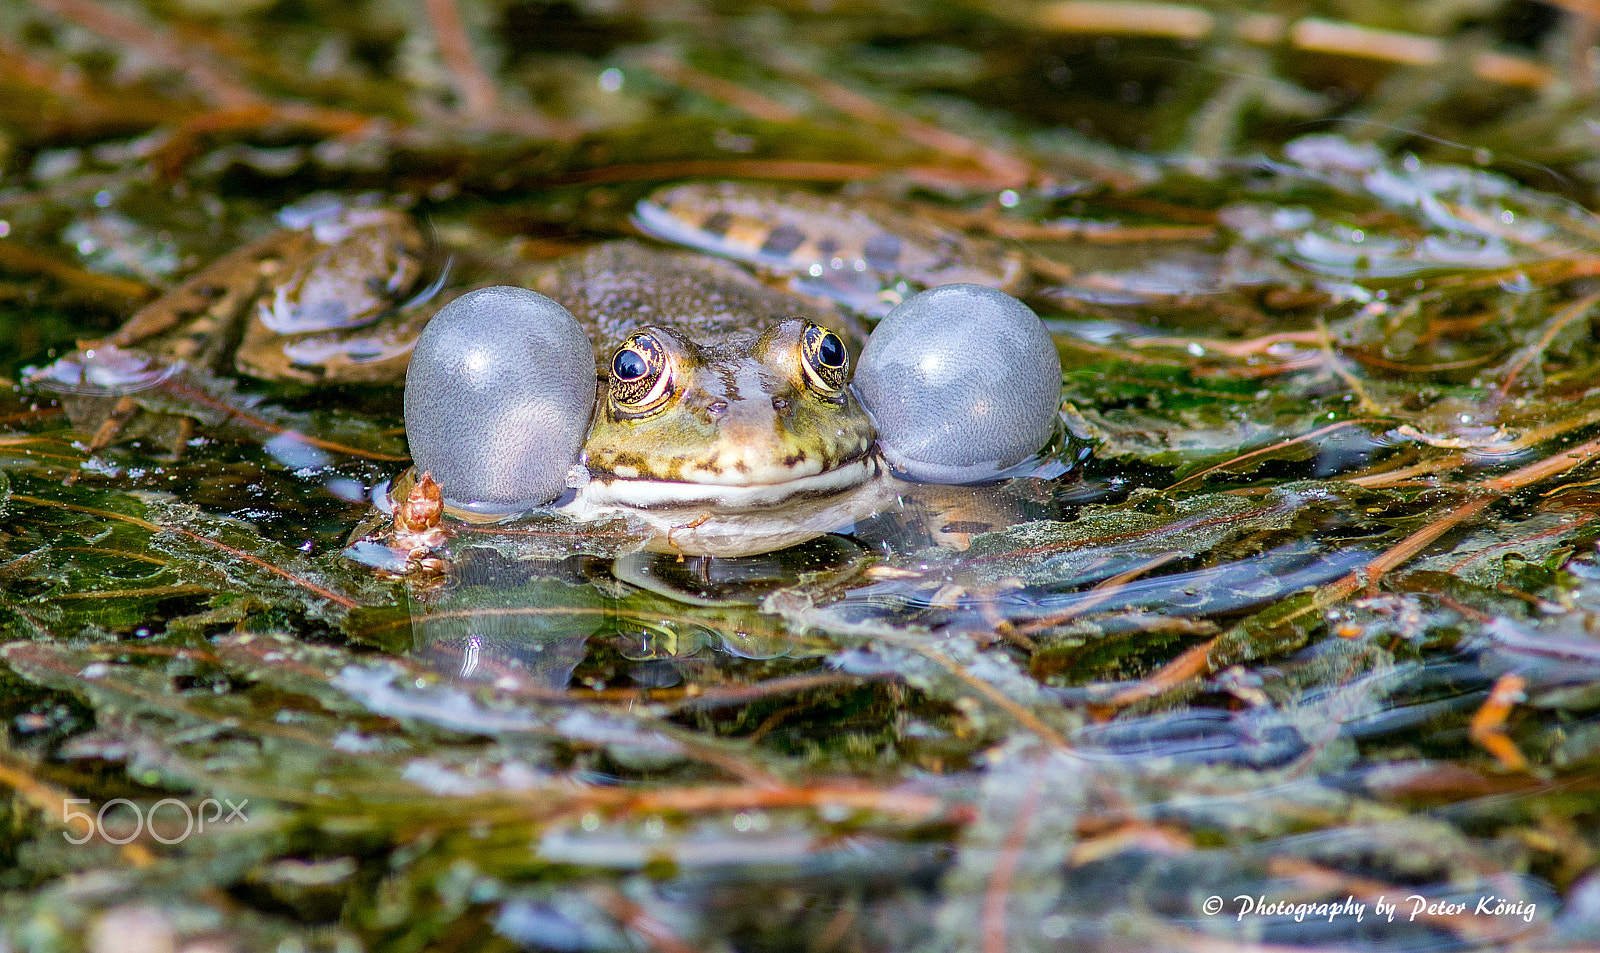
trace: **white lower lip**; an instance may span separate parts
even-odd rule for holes
[[[756,510],[786,504],[800,497],[824,496],[853,488],[869,480],[876,471],[875,460],[867,458],[825,472],[774,484],[734,486],[660,480],[595,478],[578,490],[575,501],[562,509],[600,511],[618,508],[650,509],[676,507],[708,507],[720,512]]]

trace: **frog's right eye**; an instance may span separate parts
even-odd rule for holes
[[[652,334],[641,332],[630,337],[615,352],[612,360],[609,390],[611,398],[619,408],[629,413],[646,413],[662,405],[670,395],[671,385],[670,363],[666,350]]]

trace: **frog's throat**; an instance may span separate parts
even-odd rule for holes
[[[627,509],[647,510],[695,508],[715,513],[749,512],[781,507],[798,501],[823,499],[860,487],[878,474],[879,466],[875,454],[855,459],[824,471],[774,483],[733,485],[699,482],[623,478],[607,474],[595,476],[577,490],[573,508],[597,513]]]

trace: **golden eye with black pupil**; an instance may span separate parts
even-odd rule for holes
[[[629,413],[647,412],[664,403],[670,392],[669,360],[666,352],[657,339],[648,333],[638,333],[626,340],[613,355],[609,384],[610,396],[618,407]]]
[[[808,384],[825,395],[832,396],[841,393],[846,382],[847,351],[843,342],[834,332],[820,326],[808,323],[801,334],[802,364]]]

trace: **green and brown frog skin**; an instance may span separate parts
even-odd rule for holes
[[[1034,453],[1054,428],[1059,373],[1053,346],[1031,313],[1008,297],[999,305],[1023,311],[1020,324],[1036,393],[1021,453],[1003,433],[1001,453],[965,453],[968,433],[942,419],[974,408],[999,420],[999,430],[1019,430],[1011,358],[984,357],[997,336],[989,330],[957,339],[957,353],[916,352],[863,357],[884,367],[890,397],[879,396],[875,423],[850,384],[849,350],[860,343],[846,319],[829,318],[807,299],[769,288],[736,266],[701,255],[656,251],[632,242],[613,242],[516,277],[569,308],[524,291],[494,288],[471,293],[445,307],[417,348],[436,355],[413,365],[405,402],[414,456],[443,483],[446,496],[472,510],[520,511],[565,496],[560,508],[582,518],[627,512],[645,522],[653,549],[728,556],[776,549],[846,525],[892,499],[895,489],[879,476],[886,466],[941,482],[967,482]],[[222,258],[140,313],[98,347],[99,365],[81,359],[53,369],[53,380],[70,390],[145,351],[150,365],[127,375],[126,390],[184,364],[281,380],[332,382],[391,379],[406,364],[417,329],[449,295],[421,307],[396,307],[422,270],[423,243],[409,216],[384,208],[315,208],[297,224]],[[998,370],[998,383],[979,399],[916,379],[921,365],[953,368],[958,386]],[[957,457],[919,473],[928,456],[917,443],[930,418]],[[858,256],[873,239],[855,224],[824,250]],[[453,325],[468,337],[430,352],[426,342]],[[527,339],[529,317],[540,329],[566,328],[561,342]],[[921,422],[909,427],[897,420],[902,406],[920,406]],[[950,326],[952,315],[936,313],[932,328]],[[925,326],[910,335],[914,342],[930,337]],[[463,377],[462,356],[476,368]]]

